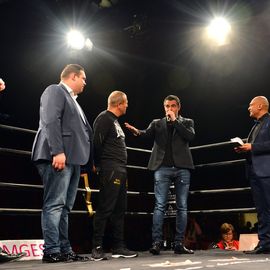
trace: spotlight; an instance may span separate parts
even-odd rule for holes
[[[228,21],[224,18],[220,17],[215,17],[207,28],[207,32],[208,36],[212,41],[216,43],[216,45],[221,46],[225,45],[229,43],[229,36],[231,31],[231,27]]]
[[[88,37],[85,42],[85,48],[89,50],[90,51],[92,51],[93,47],[93,43],[92,42]]]
[[[67,36],[67,40],[69,47],[71,47],[73,49],[80,50],[84,47],[85,43],[85,39],[83,35],[78,31],[77,30],[73,30],[69,32]]]

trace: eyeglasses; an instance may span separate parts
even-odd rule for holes
[[[233,235],[233,233],[231,232],[227,232],[229,233],[223,233],[223,235],[230,236],[228,235]]]

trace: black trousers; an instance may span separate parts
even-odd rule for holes
[[[252,194],[255,205],[257,211],[258,225],[258,231],[259,245],[269,249],[270,247],[270,177],[261,178],[255,175],[252,166],[250,166],[248,171]]]
[[[113,170],[101,170],[99,175],[100,177],[100,190],[99,194],[98,205],[94,219],[93,246],[93,247],[102,246],[104,234],[106,227],[108,221],[110,221],[112,230],[112,237],[113,241],[112,246],[114,248],[124,247],[124,222],[125,214],[127,203],[127,172],[122,169],[121,171]]]

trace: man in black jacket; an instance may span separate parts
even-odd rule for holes
[[[176,216],[176,229],[174,254],[193,254],[194,252],[184,247],[183,243],[187,220],[187,201],[190,183],[190,169],[194,168],[193,162],[189,146],[189,142],[193,139],[195,134],[194,127],[194,123],[192,119],[185,118],[179,115],[181,106],[179,98],[174,95],[169,95],[164,100],[165,117],[161,119],[156,119],[152,121],[147,129],[143,130],[139,130],[127,123],[124,124],[134,135],[144,137],[151,137],[155,140],[148,166],[149,169],[155,171],[154,175],[155,181],[154,185],[155,199],[155,205],[153,219],[152,235],[153,245],[150,251],[153,255],[159,255],[162,244],[163,237],[162,232],[164,217],[170,185],[173,181],[175,186],[177,215]]]

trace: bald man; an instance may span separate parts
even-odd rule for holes
[[[94,159],[95,165],[99,174],[100,185],[99,200],[94,220],[93,241],[93,246],[91,260],[98,261],[108,259],[103,250],[103,239],[107,222],[110,221],[112,230],[112,258],[129,258],[136,257],[137,253],[129,250],[125,247],[124,240],[124,222],[127,200],[126,196],[127,190],[127,172],[126,168],[127,160],[127,153],[125,141],[125,135],[117,119],[125,114],[128,106],[128,100],[126,94],[121,91],[113,91],[108,98],[108,105],[107,109],[100,113],[95,120],[93,125],[94,131]]]
[[[250,251],[244,251],[248,254],[253,254],[270,253],[270,124],[269,103],[266,97],[262,96],[257,96],[251,100],[248,109],[251,118],[255,119],[255,123],[248,136],[247,143],[241,146],[235,148],[235,151],[239,153],[247,153],[247,158],[246,167],[247,171],[247,175],[250,181],[251,188],[254,202],[256,207],[258,220],[258,234],[259,242],[255,249]]]

